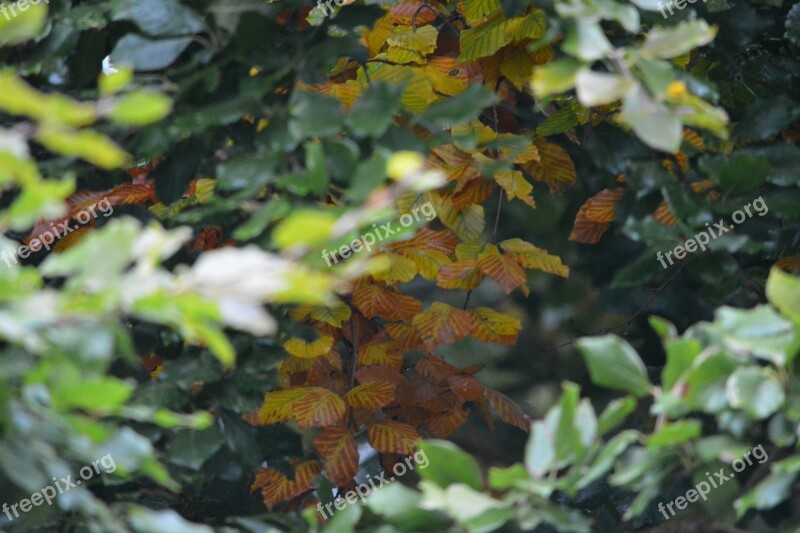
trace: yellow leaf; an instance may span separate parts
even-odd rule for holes
[[[424,55],[432,54],[436,48],[436,44],[438,36],[438,30],[432,25],[418,27],[414,32],[414,28],[409,26],[395,26],[387,40],[388,45],[418,52]]]
[[[520,320],[514,317],[500,313],[491,308],[485,307],[479,307],[470,310],[473,320],[473,331],[472,335],[477,339],[486,342],[502,344],[512,344],[516,342],[521,328],[521,324]]]
[[[311,343],[307,343],[303,340],[299,338],[292,338],[283,344],[285,350],[292,355],[302,358],[314,358],[325,354],[331,349],[333,342],[333,338],[324,334]]]
[[[345,395],[345,399],[350,406],[354,408],[369,409],[377,409],[385,406],[394,400],[394,396],[395,386],[390,383],[383,381],[369,381],[371,382],[356,386]]]
[[[557,256],[547,253],[547,251],[539,248],[518,238],[502,241],[499,245],[504,251],[523,267],[529,269],[537,269],[563,277],[568,277],[569,273],[569,268],[561,263],[561,259]]]
[[[513,37],[508,30],[508,21],[504,16],[502,10],[496,10],[488,21],[478,26],[467,29],[461,31],[460,40],[460,52],[459,61],[467,61],[490,56],[512,41]]]
[[[495,174],[494,179],[505,191],[510,201],[511,200],[518,198],[531,207],[536,208],[535,203],[530,195],[534,187],[524,178],[522,171],[503,170]]]
[[[436,192],[431,192],[430,195],[436,207],[436,211],[441,222],[461,239],[465,241],[477,241],[485,228],[484,212],[483,207],[478,205],[472,205],[460,211],[456,210],[450,197],[442,196]]]

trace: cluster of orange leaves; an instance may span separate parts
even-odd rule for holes
[[[497,193],[535,208],[532,178],[557,191],[575,181],[575,167],[564,148],[521,128],[512,114],[497,105],[493,118],[451,128],[454,137],[474,136],[477,146],[456,143],[437,146],[427,156],[426,167],[445,174],[449,185],[436,191],[399,197],[398,210],[408,213],[414,205],[430,203],[436,212],[438,228],[422,228],[412,239],[382,246],[377,253],[386,258],[389,268],[355,280],[351,294],[332,306],[300,306],[290,311],[290,317],[311,327],[312,335],[286,338],[282,345],[289,355],[279,366],[279,388],[266,394],[263,407],[245,418],[253,424],[291,423],[301,430],[315,429],[309,458],[294,459],[294,479],[272,466],[261,470],[251,488],[261,492],[268,509],[290,499],[292,505],[307,501],[322,473],[341,490],[351,486],[359,467],[358,439],[363,433],[388,469],[401,456],[412,453],[416,442],[424,436],[448,437],[467,421],[469,404],[477,407],[493,428],[492,410],[505,422],[528,432],[531,420],[508,397],[483,385],[474,375],[481,367],[456,368],[434,353],[437,347],[469,337],[488,343],[514,344],[522,327],[519,319],[487,307],[460,308],[438,302],[424,309],[422,301],[401,292],[400,285],[419,277],[445,289],[473,290],[489,277],[507,293],[517,289],[529,295],[526,270],[538,270],[567,278],[569,271],[559,257],[520,239],[482,240],[486,225],[482,204]],[[372,81],[405,85],[401,103],[410,112],[422,112],[431,105],[464,92],[470,84],[482,83],[513,107],[536,65],[553,59],[549,46],[530,53],[527,45],[544,35],[544,15],[538,8],[504,23],[499,1],[459,2],[452,13],[443,3],[412,0],[393,6],[362,38],[370,58],[365,65],[342,59],[328,81],[314,86],[298,83],[298,89],[330,95],[349,109]],[[413,130],[423,138],[430,133],[416,126]],[[511,168],[496,170],[500,162],[511,163]],[[460,34],[442,30],[446,26],[460,30]],[[506,148],[484,148],[494,142]]]

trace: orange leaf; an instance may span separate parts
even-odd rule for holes
[[[502,420],[523,430],[523,431],[530,432],[531,420],[518,405],[505,395],[492,389],[486,388],[483,395],[495,411]]]
[[[496,186],[494,182],[480,178],[470,180],[458,193],[453,195],[453,205],[456,210],[460,211],[473,204],[480,204],[489,198],[494,191]]]
[[[319,387],[306,387],[307,392],[302,396],[294,400],[292,407],[292,417],[298,422],[298,426],[302,429],[329,426],[339,422],[345,417],[346,406],[343,400],[335,393],[327,389]]]
[[[259,416],[258,421],[262,424],[272,424],[285,421],[292,417],[294,402],[311,391],[314,387],[302,387],[298,388],[268,392],[265,396],[265,401],[259,411]]]
[[[378,409],[388,404],[394,400],[394,392],[395,386],[388,382],[382,381],[372,381],[370,382],[356,386],[345,395],[348,404],[353,408],[370,409]]]
[[[470,314],[465,311],[437,301],[426,311],[414,316],[413,325],[419,330],[426,347],[432,349],[441,344],[447,344],[466,337],[470,333],[472,325]]]
[[[332,483],[337,486],[344,486],[351,482],[358,470],[359,464],[359,456],[356,442],[352,434],[348,429],[339,427],[326,427],[314,436],[313,443],[325,461],[325,470]]]
[[[666,201],[662,201],[659,205],[656,210],[653,214],[653,218],[660,223],[666,226],[674,226],[677,222],[677,218],[671,211],[669,205]]]
[[[448,255],[452,255],[459,242],[458,238],[451,232],[447,230],[437,231],[431,230],[426,227],[422,227],[413,238],[389,245],[391,249],[397,252],[402,253],[412,250],[434,251]]]
[[[261,489],[265,505],[271,510],[274,506],[281,502],[300,495],[313,488],[314,476],[320,473],[320,464],[315,461],[308,461],[295,465],[295,477],[290,482],[285,474],[271,467],[262,470],[258,473],[252,486],[252,490]]]
[[[440,287],[448,289],[458,289],[471,290],[479,286],[484,277],[482,273],[477,268],[477,261],[471,259],[454,262],[441,267],[437,276],[437,283]]]
[[[574,226],[569,238],[578,242],[589,244],[597,243],[610,226],[615,217],[615,207],[628,191],[622,187],[613,189],[605,189],[589,199],[583,204],[576,216]]]
[[[496,246],[492,245],[488,245],[483,252],[479,255],[476,263],[479,269],[485,274],[497,282],[503,289],[508,294],[516,288],[526,283],[527,279],[524,271],[520,265],[510,257],[500,254]]]
[[[419,332],[413,327],[401,322],[387,323],[385,327],[387,333],[393,338],[392,348],[401,351],[405,351],[415,349],[423,344],[419,336]]]
[[[110,190],[106,195],[112,205],[127,204],[136,204],[148,201],[158,204],[158,200],[155,196],[154,189],[154,183],[151,179],[147,184],[125,184],[119,185]]]
[[[436,436],[440,438],[444,438],[448,436],[465,423],[468,417],[468,411],[461,406],[457,406],[451,410],[448,410],[442,413],[431,416],[425,423],[425,426]]]
[[[379,316],[391,320],[401,320],[409,323],[422,309],[422,304],[419,300],[365,280],[362,280],[356,283],[352,298],[353,303],[366,318],[374,318]]]
[[[433,356],[428,356],[421,359],[416,363],[415,368],[416,373],[434,383],[439,384],[445,382],[451,376],[459,373],[459,369],[443,360],[441,357]]]
[[[480,399],[483,395],[484,388],[477,379],[471,376],[459,374],[448,376],[447,380],[449,387],[456,396],[463,399],[473,401]]]
[[[428,3],[417,0],[412,0],[393,5],[390,11],[392,15],[394,22],[399,25],[411,26],[413,20],[417,27],[423,26],[429,24],[434,21],[438,13],[435,7],[431,7]],[[416,20],[413,19],[416,13]]]
[[[369,427],[368,433],[369,437],[369,441],[373,448],[382,453],[396,453],[405,455],[409,455],[413,453],[416,442],[422,438],[414,427],[403,423],[390,420],[384,420]]]

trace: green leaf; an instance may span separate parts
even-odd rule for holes
[[[624,100],[622,111],[619,115],[623,122],[631,127],[639,138],[646,144],[655,149],[670,153],[677,153],[682,142],[683,130],[681,119],[662,104],[651,99],[640,87],[640,89],[628,92]]]
[[[489,487],[494,490],[503,491],[513,487],[518,483],[529,479],[528,473],[522,464],[516,464],[506,468],[494,467],[490,467],[489,471],[488,480]]]
[[[575,86],[578,98],[583,106],[589,107],[609,104],[621,99],[636,85],[633,82],[618,75],[596,72],[584,67],[577,75],[575,79]]]
[[[3,3],[3,16],[0,16],[0,46],[15,45],[29,40],[37,36],[41,31],[47,20],[48,9],[45,3],[37,2],[35,3],[27,1],[9,4]],[[16,8],[13,12],[15,16],[9,16],[9,10]],[[20,8],[24,5],[25,9]]]
[[[619,433],[605,444],[587,472],[581,478],[575,487],[580,490],[584,488],[610,471],[614,464],[618,456],[622,454],[631,444],[637,441],[639,437],[639,432],[628,430]]]
[[[316,210],[299,210],[290,214],[274,231],[272,235],[273,242],[280,250],[296,247],[321,245],[333,236],[333,228],[337,218],[332,212]]]
[[[771,475],[757,484],[755,487],[739,498],[734,503],[737,517],[740,518],[750,509],[771,509],[783,501],[788,497],[793,486],[797,473],[787,474]]]
[[[185,36],[200,32],[204,26],[202,18],[196,13],[176,0],[125,0],[115,5],[113,20],[131,20],[147,35],[155,37],[174,37]]]
[[[597,429],[599,435],[603,435],[615,429],[626,420],[629,415],[635,410],[637,403],[636,399],[630,395],[625,397],[611,401],[602,412],[598,420]]]
[[[800,277],[796,277],[786,273],[777,267],[773,267],[770,272],[766,285],[766,294],[769,301],[774,306],[785,316],[794,322],[796,325],[800,325]]]
[[[198,472],[205,462],[221,448],[225,441],[224,436],[218,427],[215,425],[205,430],[183,429],[177,432],[169,447],[170,463],[187,468]]]
[[[356,135],[370,137],[379,137],[385,133],[389,126],[393,123],[395,115],[401,107],[401,98],[404,91],[404,86],[375,81],[367,90],[362,93],[354,104],[351,112],[346,119],[346,124]]]
[[[135,91],[119,100],[110,114],[109,118],[116,123],[123,125],[139,126],[148,124],[159,121],[168,115],[172,107],[172,103],[169,97],[159,93],[154,93],[143,91]]]
[[[344,117],[339,100],[325,95],[296,90],[292,95],[289,110],[290,114],[289,127],[289,132],[295,140],[299,141],[309,137],[326,137],[338,133],[342,127],[344,121]]]
[[[192,42],[192,38],[179,38],[154,40],[134,34],[127,34],[117,42],[110,56],[113,63],[130,65],[136,72],[160,70],[172,64]]]
[[[652,387],[648,379],[645,367],[635,350],[624,340],[614,335],[583,338],[578,341],[578,346],[585,360],[593,382],[597,385],[631,393],[638,397],[646,396],[650,394]]]
[[[647,440],[647,448],[652,449],[670,446],[683,443],[699,437],[702,432],[701,423],[697,420],[684,420],[664,425],[661,429],[649,436]]]
[[[429,463],[427,467],[418,469],[420,477],[431,481],[444,488],[456,483],[462,483],[478,491],[483,490],[483,481],[480,469],[474,458],[450,442],[441,440],[427,440],[420,443],[417,447]]]
[[[543,98],[550,95],[561,93],[567,91],[573,87],[578,73],[584,65],[582,62],[571,59],[560,59],[535,68],[532,79],[532,87],[537,98]]]
[[[698,340],[692,339],[676,339],[665,343],[667,361],[662,374],[662,388],[669,391],[678,381],[685,371],[691,367],[694,360],[699,355],[703,348],[702,344]]]
[[[583,19],[579,19],[568,30],[563,46],[565,52],[584,61],[591,62],[605,57],[607,53],[611,51],[612,47],[599,23]]]
[[[644,58],[673,58],[688,52],[697,47],[707,44],[713,40],[716,34],[716,28],[709,27],[705,21],[700,20],[682,22],[675,26],[667,28],[655,27],[649,32],[645,41],[639,52]]]
[[[731,407],[744,410],[749,416],[755,419],[764,419],[778,410],[783,406],[785,399],[785,392],[776,374],[771,369],[756,367],[743,367],[738,369],[727,379],[727,395]]]
[[[52,151],[70,157],[78,157],[98,167],[109,170],[119,168],[129,164],[131,160],[130,156],[106,136],[91,130],[74,130],[50,124],[41,126],[36,135],[38,141]]]

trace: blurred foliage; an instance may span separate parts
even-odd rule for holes
[[[790,530],[799,527],[796,451],[800,427],[794,359],[800,343],[800,282],[788,272],[800,267],[798,180],[800,125],[800,4],[777,0],[695,2],[665,19],[651,0],[357,2],[326,10],[299,0],[97,0],[75,3],[52,0],[0,18],[0,497],[10,505],[109,453],[119,467],[13,519],[0,512],[0,527],[13,531],[302,531],[323,527],[316,507],[419,448],[431,459],[427,468],[372,493],[365,504],[349,504],[326,524],[331,531],[619,530],[651,527],[666,521],[656,505],[673,500],[713,471],[760,444],[770,457],[664,525],[702,529]],[[656,257],[757,200],[768,208],[666,269]],[[351,242],[368,234],[425,214],[361,253]]]

